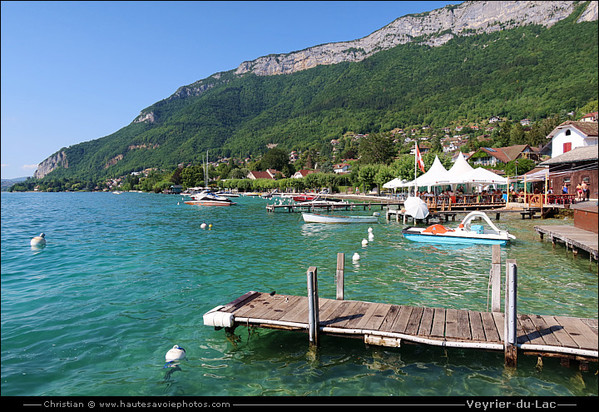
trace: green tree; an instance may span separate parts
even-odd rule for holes
[[[271,149],[264,155],[260,161],[260,166],[261,170],[274,169],[278,171],[282,171],[282,170],[288,163],[289,158],[286,152],[279,148],[276,147]]]
[[[366,164],[387,164],[391,163],[396,153],[392,138],[379,133],[373,133],[366,137],[363,137],[360,142],[358,151],[361,163]]]

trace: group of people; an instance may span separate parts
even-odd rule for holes
[[[582,180],[582,182],[577,184],[576,189],[575,196],[576,194],[576,201],[582,201],[587,200],[588,202],[590,195],[590,191],[588,186],[586,182]],[[562,187],[562,194],[568,194],[568,188],[565,182]]]

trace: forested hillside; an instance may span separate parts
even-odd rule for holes
[[[533,121],[562,112],[575,110],[598,98],[598,21],[575,23],[579,11],[550,28],[533,25],[485,34],[457,37],[440,47],[407,44],[377,53],[363,61],[317,67],[287,75],[259,76],[249,73],[239,76],[230,71],[210,79],[210,86],[198,95],[172,96],[145,109],[141,113],[152,113],[152,121],[133,122],[110,136],[61,149],[66,155],[68,168],[59,167],[47,177],[84,179],[90,181],[119,176],[150,167],[172,168],[181,163],[199,164],[207,148],[213,156],[241,157],[266,153],[268,144],[275,143],[283,150],[300,150],[338,138],[348,131],[359,133],[384,133],[394,129],[425,125],[440,127],[498,116],[515,121],[526,118]]]

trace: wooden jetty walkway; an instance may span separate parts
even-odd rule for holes
[[[565,244],[566,250],[570,247],[575,257],[578,253],[578,250],[583,250],[589,253],[590,259],[598,260],[598,242],[599,238],[597,233],[581,229],[571,225],[548,225],[544,226],[535,226],[534,228],[539,234],[542,240],[546,234],[554,246],[555,246],[558,241]]]
[[[400,203],[386,202],[379,202],[357,203],[346,202],[334,203],[328,204],[318,204],[314,205],[306,204],[282,204],[278,205],[274,204],[270,204],[266,205],[266,210],[269,212],[275,212],[279,210],[283,210],[287,212],[309,212],[317,210],[325,210],[329,211],[334,210],[343,210],[347,211],[356,210],[382,210],[390,205],[397,205]]]
[[[515,261],[508,260],[506,279],[506,309],[504,313],[498,311],[484,312],[446,308],[425,307],[345,300],[343,294],[342,268],[337,270],[337,299],[318,298],[317,270],[314,266],[308,269],[307,278],[308,291],[307,296],[298,296],[250,291],[227,304],[219,306],[204,314],[204,324],[219,329],[224,327],[231,333],[237,326],[256,327],[294,331],[308,332],[310,343],[317,344],[319,334],[358,338],[371,345],[399,347],[405,342],[435,346],[496,351],[504,351],[506,366],[515,366],[518,352],[527,355],[560,357],[564,363],[571,359],[579,361],[581,369],[587,369],[589,361],[598,362],[598,320],[563,316],[532,315],[516,314],[516,276]]]

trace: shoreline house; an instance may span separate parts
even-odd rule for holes
[[[543,162],[538,166],[549,166],[549,184],[555,193],[561,193],[560,189],[565,184],[568,188],[569,195],[575,193],[576,186],[584,181],[589,187],[591,199],[598,199],[598,123],[587,121],[582,122],[566,121],[555,128],[547,137],[552,140],[542,149],[551,148],[551,158]]]
[[[552,140],[542,149],[551,148],[551,158],[559,156],[572,150],[578,147],[587,146],[597,146],[598,142],[598,123],[590,121],[566,121],[557,126],[546,138]]]
[[[247,176],[248,179],[256,180],[257,179],[275,179],[276,173],[281,173],[274,169],[268,169],[265,171],[250,171]]]
[[[314,170],[302,169],[298,171],[293,175],[290,177],[294,178],[302,178],[310,174],[319,172],[318,170]]]
[[[495,166],[499,164],[505,164],[513,160],[524,158],[530,159],[536,162],[540,160],[540,154],[538,149],[525,144],[497,148],[481,147],[470,155],[467,160],[472,162],[473,166]]]
[[[554,193],[561,193],[561,189],[565,183],[568,188],[568,194],[574,194],[578,184],[585,182],[589,188],[590,194],[590,199],[596,200],[599,196],[598,159],[598,145],[578,147],[565,153],[540,163],[539,166],[545,166],[549,167],[548,186],[552,188]]]
[[[335,164],[333,167],[334,173],[339,174],[345,174],[349,173],[350,165],[349,163],[338,163],[340,164]]]

